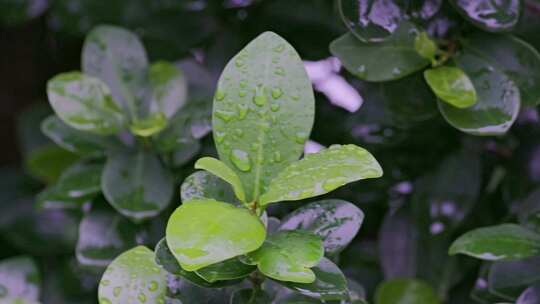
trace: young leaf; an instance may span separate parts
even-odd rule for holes
[[[341,271],[333,262],[328,259],[323,257],[320,261],[318,265],[312,268],[316,278],[314,282],[306,284],[306,283],[282,282],[280,283],[302,294],[322,300],[326,301],[333,300],[346,300],[348,296],[347,280]]]
[[[166,127],[167,123],[167,119],[163,113],[153,113],[148,116],[143,118],[139,118],[133,121],[130,125],[130,131],[134,134],[138,136],[144,137],[148,137],[153,135],[161,131]]]
[[[61,147],[69,151],[80,155],[89,156],[103,156],[105,148],[108,144],[105,137],[77,130],[67,125],[56,115],[51,115],[42,121],[41,128],[42,132],[51,140]]]
[[[118,304],[131,303],[135,304],[152,303],[164,303],[167,286],[167,281],[166,272],[154,263],[154,252],[143,246],[138,246],[127,251],[118,256],[107,268],[100,281],[98,292],[98,299],[100,304]]]
[[[152,100],[150,103],[149,113],[162,113],[169,120],[186,102],[188,88],[186,79],[183,72],[173,64],[165,61],[159,61],[152,64],[149,69],[149,80],[152,91]]]
[[[171,173],[164,168],[157,156],[143,150],[135,151],[115,151],[110,154],[104,169],[101,181],[101,186],[103,193],[111,205],[123,215],[135,221],[139,221],[155,216],[168,206],[172,197],[174,189],[174,181]]]
[[[514,260],[521,259],[540,254],[540,235],[515,224],[501,224],[503,225],[479,228],[468,232],[458,238],[451,246],[449,250],[449,255],[460,254],[465,254],[480,259],[489,261],[506,260]]]
[[[282,230],[293,230],[300,229],[309,231],[321,237],[326,254],[331,255],[337,254],[349,244],[358,232],[364,218],[362,211],[354,205],[348,202],[340,200],[331,199],[311,203],[296,210],[282,220],[279,229]]]
[[[432,287],[422,281],[414,279],[393,279],[385,282],[378,286],[375,296],[375,304],[416,304],[420,303],[425,304],[437,304],[441,303]]]
[[[180,194],[182,202],[186,202],[191,200],[204,199],[212,199],[225,202],[233,203],[237,205],[240,204],[237,200],[231,186],[222,179],[206,171],[196,171],[185,179],[181,186]]]
[[[238,174],[246,192],[246,201],[256,201],[270,180],[288,165],[299,158],[312,127],[314,116],[314,97],[310,81],[300,58],[294,49],[282,37],[270,32],[265,32],[250,43],[227,64],[220,78],[214,100],[213,121],[213,133],[220,159]]]
[[[502,2],[499,2],[487,0],[452,0],[451,2],[458,11],[461,14],[472,23],[485,31],[498,32],[510,31],[515,27],[518,22],[521,12],[521,0],[510,0]]]
[[[316,280],[314,272],[310,269],[318,264],[324,254],[324,250],[322,242],[318,236],[305,231],[297,230],[299,231],[283,231],[269,236],[261,247],[254,252],[248,254],[247,263],[257,265],[259,270],[265,275],[276,280],[300,283],[312,283]]]
[[[170,250],[164,237],[163,239],[158,242],[155,249],[155,259],[156,263],[162,267],[168,272],[176,276],[179,276],[188,281],[198,286],[206,288],[220,288],[226,286],[238,284],[240,280],[217,281],[213,283],[208,282],[194,272],[184,270],[180,265]]]
[[[170,249],[179,262],[182,268],[188,271],[197,270],[255,250],[261,246],[264,241],[266,234],[264,226],[257,216],[243,208],[238,208],[233,205],[213,200],[208,199],[204,200],[192,200],[184,203],[174,211],[169,219],[166,230],[166,239]]]
[[[316,153],[307,155],[305,158],[292,164],[279,173],[271,182],[266,192],[260,197],[260,205],[266,205],[273,202],[284,201],[299,200],[324,194],[329,192],[348,183],[367,178],[376,178],[382,176],[382,170],[376,159],[366,150],[354,145],[334,145],[329,148]]]
[[[477,100],[476,91],[470,79],[460,68],[445,66],[424,70],[424,76],[426,81],[438,98],[458,108],[466,108],[475,104]]]
[[[415,37],[414,33],[418,34],[418,30],[411,22],[403,21],[395,32],[387,40],[377,43],[368,43],[358,40],[352,33],[348,33],[333,41],[330,45],[330,50],[333,55],[339,58],[345,68],[352,74],[363,80],[377,82],[388,81],[402,78],[419,70],[427,66],[431,62],[419,54],[415,47]]]
[[[78,130],[91,132],[103,135],[113,134],[118,132],[122,129],[124,122],[122,111],[113,101],[108,86],[99,79],[85,75],[79,72],[69,72],[57,75],[48,81],[47,86],[47,93],[49,101],[54,110],[60,119],[70,126]]]
[[[87,34],[83,47],[82,54],[82,71],[86,74],[99,78],[107,84],[114,99],[118,106],[128,113],[131,119],[135,120],[139,114],[138,112],[142,102],[143,96],[147,81],[148,61],[144,47],[136,35],[129,31],[119,27],[105,25],[96,27]]]
[[[209,157],[204,157],[200,159],[195,163],[195,169],[202,169],[207,171],[222,179],[231,185],[237,198],[242,202],[246,202],[246,198],[243,186],[241,181],[237,174],[224,163],[217,159]]]
[[[500,35],[490,34],[483,32],[477,32],[461,42],[471,52],[475,53],[483,58],[491,64],[500,68],[520,89],[520,94],[523,105],[534,106],[540,104],[540,54],[536,49],[526,42],[516,37],[509,35]]]
[[[468,75],[476,90],[477,102],[472,106],[464,109],[460,109],[450,105],[448,103],[439,101],[439,109],[446,120],[453,126],[461,131],[475,135],[501,135],[507,132],[517,117],[521,103],[519,90],[514,81],[501,70],[499,65],[491,62],[483,56],[478,54],[472,49],[465,47],[462,53],[453,58],[457,65]]]
[[[32,258],[25,256],[17,256],[0,261],[0,302],[5,303],[16,303],[27,304],[38,303],[41,279],[36,264]]]
[[[81,265],[100,267],[105,267],[111,263],[116,256],[129,249],[137,245],[136,235],[138,230],[135,225],[131,223],[125,218],[116,213],[102,210],[92,210],[83,217],[78,230],[79,234],[75,252],[77,260]]]
[[[438,50],[436,43],[431,39],[430,38],[426,32],[422,32],[416,36],[415,41],[415,48],[418,53],[419,54],[423,57],[427,59],[432,61],[434,60]]]
[[[238,279],[244,278],[254,271],[256,267],[242,263],[237,257],[218,263],[210,265],[195,271],[196,274],[208,282],[213,283],[218,281]]]

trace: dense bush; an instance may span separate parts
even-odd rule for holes
[[[17,132],[23,166],[3,163],[0,193],[0,303],[376,303],[540,303],[540,213],[539,120],[536,106],[540,103],[540,1],[430,0],[349,0],[99,1],[82,0],[10,1],[1,2],[0,20],[7,32],[22,33],[25,26],[46,36],[44,47],[32,51],[57,64],[35,69],[48,76],[38,87],[42,99],[18,115]]]

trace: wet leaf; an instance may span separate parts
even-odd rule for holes
[[[187,81],[182,71],[173,64],[165,61],[158,61],[150,66],[148,73],[149,80],[152,91],[152,98],[149,111],[151,113],[162,113],[167,118],[171,118],[186,102],[188,90]]]
[[[316,280],[315,273],[309,268],[316,267],[324,254],[324,250],[322,242],[318,236],[306,231],[299,230],[295,231],[282,231],[268,236],[261,248],[249,254],[246,262],[250,264],[257,265],[259,270],[265,275],[276,280],[300,283],[312,283]]]
[[[468,232],[458,238],[452,245],[449,250],[449,255],[460,254],[465,254],[480,259],[489,261],[508,260],[514,260],[521,259],[540,254],[540,235],[515,224],[502,224],[502,225],[478,228]]]
[[[225,261],[210,265],[195,271],[195,273],[208,282],[213,283],[219,281],[227,280],[240,279],[246,277],[256,269],[256,267],[242,263],[238,258],[233,258]]]
[[[382,176],[382,169],[375,158],[366,150],[354,145],[334,145],[317,153],[309,154],[303,159],[291,164],[281,172],[271,181],[267,191],[261,196],[260,204],[265,205],[275,202],[284,201],[299,200],[324,194],[329,192],[348,183],[367,178],[376,178]]]
[[[237,198],[242,202],[246,202],[245,192],[241,181],[237,174],[230,168],[224,163],[217,159],[209,157],[204,157],[200,159],[195,163],[195,169],[203,169],[212,174],[222,179],[231,185]]]
[[[477,100],[476,91],[469,77],[460,68],[447,66],[443,66],[425,70],[424,75],[426,81],[437,97],[451,105],[458,108],[467,108],[473,106]]]
[[[476,105],[464,109],[460,109],[450,105],[445,102],[439,101],[439,108],[445,119],[453,126],[461,131],[475,135],[501,135],[506,133],[512,125],[516,118],[519,111],[521,102],[519,89],[514,81],[510,78],[500,69],[499,65],[495,65],[471,49],[465,48],[463,52],[454,58],[457,65],[467,74],[476,90],[477,100]]]
[[[143,150],[136,151],[115,151],[111,152],[106,163],[101,180],[101,188],[108,202],[119,212],[123,215],[135,221],[139,221],[156,216],[158,214],[170,204],[174,189],[174,181],[172,175],[161,163],[157,156]]]
[[[333,262],[328,259],[323,257],[320,261],[318,265],[312,268],[316,278],[314,282],[306,284],[306,283],[283,282],[282,284],[302,294],[325,301],[332,300],[344,300],[348,299],[348,291],[346,278],[338,267]]]
[[[233,191],[231,186],[222,179],[206,171],[196,171],[185,179],[181,187],[181,198],[183,203],[191,200],[204,199],[212,199],[225,202],[239,204]]]
[[[67,125],[56,115],[51,115],[42,121],[41,128],[42,132],[51,140],[61,147],[69,151],[80,155],[89,156],[101,156],[105,154],[105,147],[109,145],[107,138],[105,137],[77,130]]]
[[[266,233],[264,226],[259,218],[246,209],[233,206],[233,205],[213,200],[207,199],[205,200],[193,200],[183,203],[171,216],[167,225],[166,235],[167,243],[183,269],[190,271],[198,270],[205,267],[255,250],[261,246],[264,240]]]
[[[414,25],[408,22],[402,22],[399,27],[391,37],[382,42],[376,43],[363,42],[358,40],[353,34],[348,33],[333,41],[330,45],[330,50],[333,55],[339,58],[344,67],[352,74],[363,80],[377,82],[388,81],[402,78],[426,67],[431,62],[419,54],[415,47],[415,40],[419,32]]]
[[[435,57],[438,51],[438,48],[435,42],[430,38],[426,32],[422,32],[416,36],[415,41],[415,48],[418,53],[423,57],[427,59],[432,61],[435,60]]]
[[[150,303],[165,303],[165,296],[167,288],[167,281],[166,272],[157,265],[154,261],[154,252],[143,246],[137,246],[119,255],[107,268],[100,281],[98,292],[98,299],[100,304],[118,304],[131,303],[135,304]]]
[[[534,106],[540,104],[540,56],[539,52],[526,42],[516,37],[509,35],[499,35],[477,32],[463,41],[464,45],[469,51],[474,53],[483,58],[492,65],[498,68],[505,73],[507,77],[513,80],[520,90],[520,95],[523,105]]]
[[[118,133],[123,127],[124,123],[124,117],[121,109],[113,101],[110,90],[104,82],[97,78],[86,75],[79,72],[68,72],[56,76],[49,80],[47,84],[47,93],[49,102],[60,119],[61,119],[68,125],[78,130],[90,132],[103,135]]]
[[[137,231],[136,226],[123,217],[116,213],[103,210],[93,210],[84,216],[79,226],[79,234],[75,252],[77,260],[81,265],[99,267],[105,267],[111,263],[113,259],[123,252],[137,245],[136,237]]]
[[[311,85],[301,60],[297,53],[284,39],[273,33],[267,32],[262,34],[248,45],[227,64],[220,78],[214,100],[213,123],[213,133],[220,159],[238,174],[246,191],[246,201],[256,201],[271,179],[292,162],[297,160],[301,154],[312,127],[314,116],[314,97]]]
[[[326,254],[331,255],[337,254],[347,246],[356,235],[359,230],[364,218],[363,212],[353,204],[341,200],[331,199],[311,203],[296,210],[285,217],[280,223],[279,230],[293,230],[300,229],[309,231],[321,237]]]
[[[156,246],[155,253],[155,257],[156,263],[162,267],[171,274],[182,277],[184,279],[198,286],[206,288],[220,288],[226,286],[237,284],[240,282],[237,280],[217,281],[213,283],[208,282],[194,272],[192,271],[187,271],[182,268],[170,250],[164,237]]]
[[[143,100],[143,96],[146,85],[148,65],[148,61],[144,47],[138,37],[133,33],[125,29],[119,27],[107,25],[101,25],[94,28],[87,34],[82,51],[82,69],[83,73],[99,78],[107,84],[114,101],[116,105],[124,110],[132,120],[136,120],[140,113],[138,113]]]
[[[484,30],[494,32],[508,31],[513,29],[516,25],[519,19],[521,10],[521,0],[515,0],[493,1],[487,0],[452,0],[451,2],[464,17],[477,26]]]
[[[153,113],[148,116],[141,119],[138,119],[132,122],[129,127],[132,133],[138,136],[144,137],[148,137],[153,135],[161,131],[166,127],[167,123],[167,119],[163,113]]]
[[[441,303],[432,287],[422,281],[414,279],[396,279],[383,282],[380,286],[378,286],[375,296],[375,304],[415,304],[419,303],[426,304],[436,304]]]
[[[540,257],[532,257],[526,259],[515,261],[499,261],[492,264],[489,271],[488,280],[488,287],[491,292],[509,300],[516,300],[519,296],[527,287],[533,283],[540,282]]]
[[[0,261],[0,302],[7,303],[34,304],[38,302],[41,281],[39,272],[34,260],[27,256],[18,256],[6,259]]]

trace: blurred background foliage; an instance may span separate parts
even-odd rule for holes
[[[211,95],[218,76],[229,59],[248,42],[263,31],[274,31],[288,40],[306,61],[324,60],[330,56],[328,45],[347,30],[340,19],[336,2],[328,0],[108,0],[0,0],[0,99],[2,103],[0,132],[3,144],[0,154],[0,259],[26,254],[35,258],[41,275],[41,303],[95,303],[95,289],[102,270],[81,267],[74,254],[79,234],[79,224],[86,210],[36,209],[34,203],[36,194],[58,177],[78,157],[52,144],[40,131],[41,121],[52,113],[45,96],[45,82],[56,73],[79,69],[81,48],[85,34],[94,26],[105,23],[118,25],[132,30],[142,38],[151,60],[164,59],[179,63],[188,77],[197,82]],[[364,82],[343,71],[341,74],[360,96],[359,109],[352,112],[332,104],[326,94],[317,93],[316,118],[312,140],[324,145],[354,143],[371,151],[384,167],[385,177],[344,187],[328,196],[355,202],[367,216],[356,240],[341,256],[338,263],[348,276],[365,287],[369,299],[373,297],[376,288],[382,281],[398,277],[419,278],[430,284],[445,303],[470,303],[471,297],[480,303],[512,301],[530,284],[540,280],[538,274],[525,282],[506,277],[497,278],[500,285],[488,285],[487,276],[497,276],[490,263],[483,263],[464,257],[448,257],[447,248],[456,237],[473,228],[511,221],[516,218],[517,211],[540,182],[540,125],[536,107],[522,107],[516,122],[506,135],[499,137],[477,137],[463,133],[450,126],[438,112],[436,98],[424,85],[413,85],[422,80],[418,74],[383,84]],[[512,33],[540,49],[540,1],[526,0],[522,6],[522,17]],[[436,18],[451,30],[465,31],[471,26],[444,1]],[[152,227],[152,223],[165,220],[165,216],[136,228],[135,239],[122,239],[128,243],[155,243],[163,234],[162,227]],[[270,210],[271,214],[279,217],[297,208],[298,204],[284,204]],[[200,155],[215,155],[211,137],[203,138]],[[187,163],[178,172],[179,177],[192,173],[193,163]]]

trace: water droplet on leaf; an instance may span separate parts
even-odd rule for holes
[[[231,162],[241,171],[246,172],[250,170],[251,168],[251,161],[248,153],[242,150],[238,149],[234,149],[231,151],[230,158]]]

